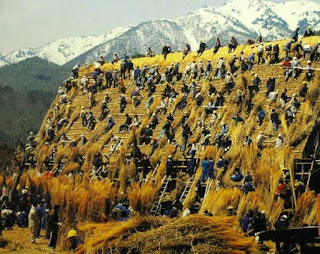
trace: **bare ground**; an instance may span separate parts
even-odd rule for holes
[[[4,248],[0,248],[0,253],[3,254],[30,254],[44,254],[59,253],[63,254],[70,253],[60,249],[58,246],[56,250],[49,249],[47,246],[48,242],[45,236],[44,232],[41,232],[41,239],[37,240],[35,244],[30,243],[29,239],[30,233],[29,228],[20,228],[16,226],[11,230],[3,230],[3,237],[11,242]]]

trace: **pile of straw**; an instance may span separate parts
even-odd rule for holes
[[[126,222],[110,223],[96,225],[92,224],[88,226],[84,225],[78,228],[87,235],[85,243],[77,253],[79,254],[84,252],[91,253],[208,253],[231,254],[251,253],[255,251],[257,246],[253,238],[248,238],[239,233],[234,229],[237,222],[234,217],[208,217],[200,215],[192,215],[188,217],[172,220],[162,218],[138,217]]]

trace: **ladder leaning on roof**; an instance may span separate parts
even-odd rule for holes
[[[190,178],[186,184],[184,189],[180,197],[180,202],[183,206],[185,202],[187,197],[191,190],[195,185],[196,183],[196,179],[194,175],[193,174],[192,178]]]
[[[161,207],[161,203],[166,192],[170,179],[170,177],[164,176],[162,180],[162,185],[158,195],[155,201],[152,206],[151,210],[151,214],[155,216],[159,214],[159,211]]]

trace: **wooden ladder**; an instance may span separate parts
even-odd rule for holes
[[[162,185],[159,194],[156,199],[152,206],[151,211],[150,213],[155,216],[159,214],[159,211],[161,207],[161,203],[164,196],[166,192],[169,182],[170,178],[169,178],[166,176],[165,175],[162,181]]]

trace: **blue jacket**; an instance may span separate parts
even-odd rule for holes
[[[264,119],[266,114],[263,110],[259,110],[258,113],[258,118],[260,119]]]
[[[119,209],[121,212],[120,218],[119,221],[124,221],[128,220],[128,219],[130,215],[130,210],[128,210],[125,206],[120,203],[118,204],[117,204],[115,208]]]
[[[217,167],[218,169],[223,167],[224,165],[224,160],[223,159],[219,159],[217,163]]]
[[[209,163],[205,160],[202,160],[201,164],[202,168],[202,172],[205,173],[207,172],[207,163]]]
[[[95,70],[92,74],[92,78],[97,78],[95,77],[99,76],[100,72],[96,71]]]
[[[125,55],[122,57],[122,61],[127,62],[129,58],[129,56]]]
[[[154,68],[150,68],[149,70],[149,74],[152,76],[153,74],[154,76],[155,70]]]
[[[244,193],[246,196],[249,192],[254,191],[254,189],[252,183],[253,182],[245,182],[244,185]]]
[[[252,54],[248,57],[248,61],[251,62],[253,62],[255,58],[255,56],[256,55]]]
[[[239,172],[241,171],[237,172],[233,175],[231,177],[232,180],[236,182],[238,182],[242,180],[243,176],[241,172]]]
[[[289,42],[288,42],[283,46],[286,48],[289,50],[290,50],[292,43],[290,40]]]
[[[244,182],[252,182],[253,180],[252,175],[247,175],[244,180]]]
[[[275,88],[275,79],[271,78],[273,79],[268,79],[267,84],[268,91],[269,90],[271,90]]]
[[[244,233],[245,231],[245,234],[248,230],[248,226],[250,221],[250,217],[248,215],[244,216],[241,220],[241,226]]]
[[[138,77],[140,75],[141,71],[139,68],[136,68],[134,71],[134,77]]]
[[[213,172],[213,168],[215,163],[213,160],[209,160],[208,162],[207,160],[206,167],[207,172]]]
[[[191,158],[188,162],[187,167],[189,171],[194,169],[196,165],[196,159],[195,158]]]

